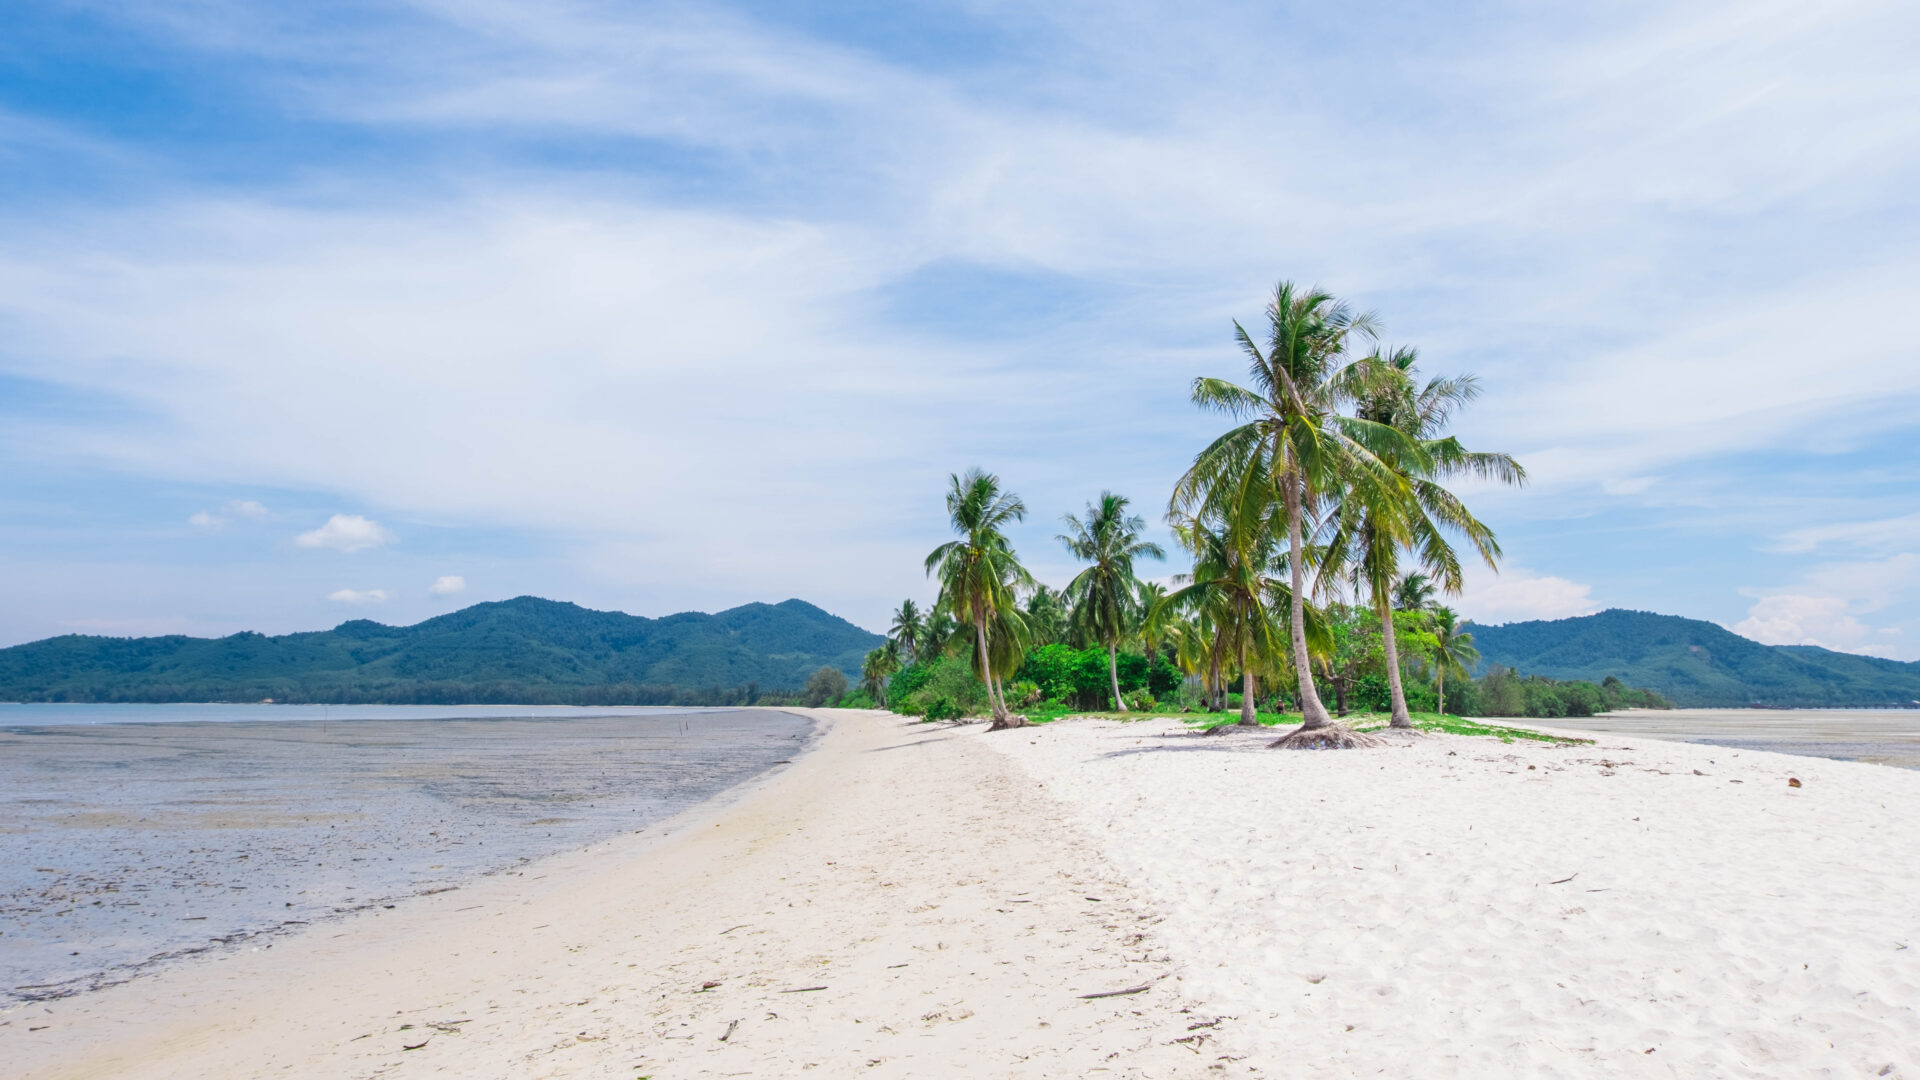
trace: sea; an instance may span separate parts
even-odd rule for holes
[[[1580,729],[1755,750],[1874,763],[1920,770],[1920,709],[1817,710],[1813,709],[1675,709],[1671,710],[1628,710],[1595,716],[1547,722],[1548,726]]]
[[[765,710],[530,707],[0,704],[0,1005],[61,997],[129,979],[168,963],[217,950],[270,947],[276,936],[518,867],[536,858],[645,828],[799,755],[814,732],[810,720]]]

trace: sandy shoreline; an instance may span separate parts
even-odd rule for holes
[[[0,1075],[30,1077],[361,1077],[436,1074],[467,1077],[942,1075],[959,1068],[979,1076],[1217,1076],[1218,1036],[1187,1008],[1153,921],[1075,829],[1050,826],[1069,812],[981,740],[979,729],[911,725],[889,714],[837,714],[804,756],[665,826],[531,864],[525,870],[361,916],[251,952],[194,962],[99,992],[0,1012]],[[1148,985],[1140,994],[1086,1000],[1081,996]]]
[[[1908,770],[1612,735],[1578,747],[1439,736],[1363,753],[1266,753],[1263,735],[1194,736],[1174,721],[1068,721],[1020,732],[910,724],[884,713],[838,713],[807,755],[669,824],[284,941],[271,950],[200,962],[96,993],[0,1013],[0,1075],[29,1077],[720,1076],[1920,1076],[1920,775]],[[1081,995],[1145,986],[1139,994],[1089,999]]]

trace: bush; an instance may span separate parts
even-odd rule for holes
[[[928,711],[938,699],[944,699],[955,716],[969,715],[984,709],[987,701],[986,685],[973,674],[967,662],[953,657],[940,657],[923,664],[917,663],[897,674],[890,687],[889,704],[893,711],[907,715],[932,717]]]
[[[869,692],[863,688],[855,688],[842,696],[833,706],[840,708],[869,709],[875,708],[876,704]]]
[[[927,721],[958,720],[962,715],[962,711],[953,700],[944,695],[935,695],[927,703],[922,714]]]
[[[831,666],[823,666],[810,676],[801,694],[801,701],[804,706],[817,708],[839,699],[847,693],[849,686],[846,674]]]
[[[1149,690],[1142,689],[1123,695],[1129,709],[1137,711],[1150,711],[1158,708],[1158,701]]]

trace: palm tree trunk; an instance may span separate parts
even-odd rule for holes
[[[1108,643],[1110,679],[1115,707],[1115,711],[1120,712],[1128,711],[1121,694],[1117,677],[1117,653],[1116,646],[1112,643]]]
[[[1437,710],[1441,715],[1445,715],[1444,704],[1444,688],[1445,672],[1443,663],[1437,666]]]
[[[977,603],[974,620],[976,632],[976,645],[982,676],[989,696],[992,715],[991,728],[996,729],[1007,726],[1008,715],[1004,705],[996,695],[991,670],[986,638],[984,613],[979,610]]]
[[[1258,726],[1255,709],[1254,678],[1248,662],[1246,641],[1244,637],[1240,644],[1240,660],[1242,671],[1242,682],[1243,692],[1240,718],[1238,722],[1240,726]]]
[[[1301,730],[1311,730],[1331,726],[1333,722],[1319,698],[1313,681],[1304,628],[1305,619],[1303,547],[1300,517],[1301,511],[1300,477],[1290,468],[1283,478],[1288,524],[1290,553],[1291,603],[1291,638],[1298,681],[1303,722]]]
[[[1397,650],[1397,644],[1389,599],[1385,593],[1376,590],[1375,605],[1382,622],[1383,643],[1390,694],[1391,728],[1404,730],[1414,730],[1405,700]]]
[[[1216,639],[1209,653],[1209,668],[1206,683],[1206,691],[1209,711],[1224,711],[1223,694],[1219,689],[1223,681],[1219,656],[1220,643],[1216,634]]]

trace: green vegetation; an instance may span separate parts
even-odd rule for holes
[[[1609,678],[1654,689],[1682,707],[1822,707],[1912,705],[1920,698],[1920,665],[1836,652],[1811,646],[1766,646],[1739,636],[1713,623],[1664,615],[1615,609],[1584,617],[1471,627],[1482,662],[1558,678],[1599,682]]]
[[[1500,555],[1494,535],[1443,484],[1460,476],[1520,484],[1525,472],[1506,454],[1470,452],[1446,431],[1454,413],[1479,393],[1473,376],[1419,379],[1414,349],[1376,349],[1377,323],[1326,294],[1281,284],[1268,306],[1262,341],[1235,322],[1235,339],[1250,368],[1246,385],[1200,377],[1191,387],[1194,403],[1237,422],[1200,451],[1171,494],[1166,519],[1192,565],[1165,584],[1139,581],[1134,560],[1164,557],[1122,495],[1104,491],[1059,539],[1086,567],[1060,592],[1032,579],[1011,548],[1003,527],[1024,517],[1026,506],[981,469],[951,477],[947,505],[955,539],[927,557],[941,595],[930,613],[907,601],[894,617],[890,638],[901,665],[887,680],[884,697],[899,712],[936,719],[990,711],[997,729],[1100,708],[1117,717],[1140,711],[1189,714],[1197,726],[1217,726],[1234,708],[1242,725],[1259,726],[1297,713],[1300,728],[1274,745],[1307,748],[1363,745],[1370,737],[1337,719],[1380,712],[1395,727],[1503,731],[1436,715],[1448,688],[1457,711],[1512,708],[1512,715],[1567,716],[1656,698],[1613,684],[1560,683],[1493,673],[1476,684],[1467,674],[1477,659],[1471,633],[1433,596],[1461,590],[1463,573],[1456,540],[1491,567]]]
[[[250,632],[217,639],[66,636],[0,650],[0,700],[100,702],[245,701],[454,704],[463,703],[615,705],[793,703],[795,693],[824,665],[844,675],[859,675],[863,656],[883,639],[801,601],[747,605],[716,614],[686,613],[651,619],[529,597],[468,608],[403,628],[358,619],[326,631],[270,637]]]

